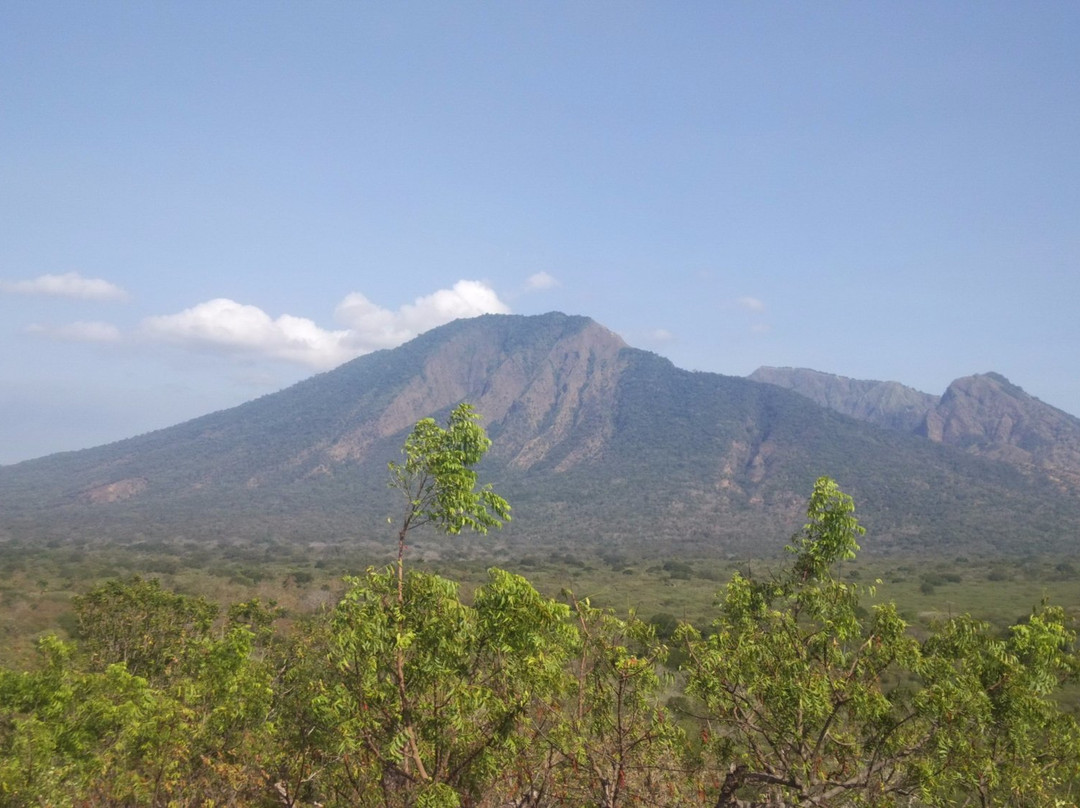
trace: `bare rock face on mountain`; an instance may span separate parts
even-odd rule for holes
[[[926,415],[938,401],[936,397],[892,381],[858,380],[802,368],[760,367],[750,375],[750,379],[790,389],[830,409],[855,418],[889,428],[904,431],[913,431],[923,423]]]
[[[612,430],[609,402],[622,367],[618,354],[627,346],[620,337],[596,323],[582,318],[564,318],[567,327],[557,332],[550,329],[529,342],[509,343],[496,330],[479,340],[475,329],[462,329],[440,342],[424,358],[418,372],[393,394],[386,406],[337,435],[325,451],[327,461],[362,460],[374,443],[410,428],[417,420],[448,409],[463,401],[470,401],[500,438],[491,455],[517,469],[526,469],[558,452],[574,430],[574,446],[561,457],[564,468],[595,456]]]
[[[629,347],[618,336],[588,318],[552,313],[534,317],[490,315],[449,323],[392,350],[376,352],[244,405],[105,446],[0,467],[0,542],[106,538],[118,540],[369,542],[376,546],[400,505],[387,486],[387,462],[397,459],[410,428],[423,417],[442,419],[462,400],[475,405],[493,442],[481,472],[514,506],[514,519],[501,536],[533,547],[634,546],[654,552],[751,552],[772,548],[801,523],[807,493],[819,475],[833,476],[855,498],[877,545],[909,552],[959,545],[1005,550],[1072,546],[1080,516],[1080,490],[1060,470],[1079,467],[1077,421],[1034,400],[996,376],[956,384],[942,401],[894,383],[854,381],[808,371],[759,370],[756,380],[682,370],[660,356]]]
[[[1075,484],[1080,484],[1080,420],[1031,396],[999,374],[987,373],[961,378],[952,383],[935,408],[927,414],[918,432],[932,441],[960,447],[969,452],[1020,466],[1031,466],[1058,476]]]

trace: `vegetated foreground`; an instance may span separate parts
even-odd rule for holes
[[[29,672],[0,671],[0,805],[265,806],[746,806],[1054,806],[1075,804],[1080,775],[1080,725],[1058,700],[1063,688],[1080,674],[1080,652],[1062,609],[1044,605],[1004,632],[966,616],[949,617],[917,637],[892,603],[862,606],[874,592],[838,575],[840,564],[854,558],[861,532],[851,499],[827,478],[817,480],[785,570],[763,577],[737,573],[722,590],[708,631],[683,624],[662,644],[653,624],[600,609],[583,599],[544,597],[523,577],[496,568],[468,598],[456,582],[406,564],[406,538],[413,527],[427,522],[448,532],[493,527],[509,512],[489,487],[477,489],[473,466],[489,445],[469,409],[457,409],[445,429],[426,418],[407,440],[403,464],[392,466],[395,487],[405,496],[397,565],[349,579],[347,591],[331,609],[300,622],[285,621],[273,604],[250,599],[221,611],[202,597],[169,592],[152,580],[110,581],[75,599],[78,645],[47,637],[40,642],[41,664]]]

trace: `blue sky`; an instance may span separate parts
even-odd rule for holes
[[[686,368],[745,376],[760,365],[802,366],[858,378],[891,379],[938,394],[956,377],[994,369],[1050,404],[1080,416],[1080,5],[1073,3],[660,3],[44,2],[0,3],[0,464],[95,445],[169,425],[274,391],[369,350],[390,346],[454,317],[490,311],[582,313]]]

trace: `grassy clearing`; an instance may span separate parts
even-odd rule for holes
[[[200,595],[224,604],[257,597],[278,602],[292,617],[310,614],[333,603],[344,589],[342,577],[390,562],[390,548],[373,543],[332,547],[262,546],[224,543],[217,546],[3,546],[0,555],[0,663],[10,666],[29,663],[36,639],[49,630],[70,637],[75,629],[70,599],[106,579],[134,575],[160,579],[164,587],[187,594]],[[488,568],[495,565],[524,575],[543,593],[556,597],[566,590],[597,605],[656,622],[663,635],[680,620],[704,627],[711,621],[716,593],[736,570],[760,577],[783,565],[785,559],[734,559],[643,556],[617,550],[589,551],[568,547],[518,548],[494,538],[468,537],[442,541],[423,540],[411,549],[413,563],[459,581],[466,592],[484,580]],[[841,578],[875,588],[863,603],[895,601],[916,631],[951,615],[966,613],[1002,628],[1024,618],[1042,601],[1061,605],[1080,621],[1080,558],[1032,557],[1019,559],[954,557],[946,560],[866,555],[839,568]]]

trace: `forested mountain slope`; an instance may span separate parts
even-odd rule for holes
[[[762,367],[748,377],[789,389],[833,410],[878,425],[923,436],[932,441],[960,447],[968,453],[1007,462],[1024,471],[1038,470],[1071,487],[1080,487],[1080,419],[1038,400],[998,373],[977,374],[955,380],[939,398],[893,382],[857,380],[806,369]]]
[[[398,458],[403,436],[423,416],[442,418],[461,400],[475,404],[494,443],[482,471],[514,505],[514,520],[505,532],[507,540],[556,546],[582,544],[723,553],[775,548],[775,536],[800,526],[800,503],[817,476],[832,475],[858,499],[875,547],[911,550],[961,546],[1012,552],[1074,547],[1080,516],[1077,489],[1037,466],[1019,466],[897,429],[842,415],[790,390],[748,379],[681,370],[659,356],[629,347],[616,335],[588,318],[553,314],[532,317],[492,315],[450,323],[398,348],[370,354],[272,395],[160,431],[94,449],[60,454],[0,469],[0,536],[19,539],[243,540],[354,541],[386,535],[386,519],[396,507],[386,487],[386,462]]]

